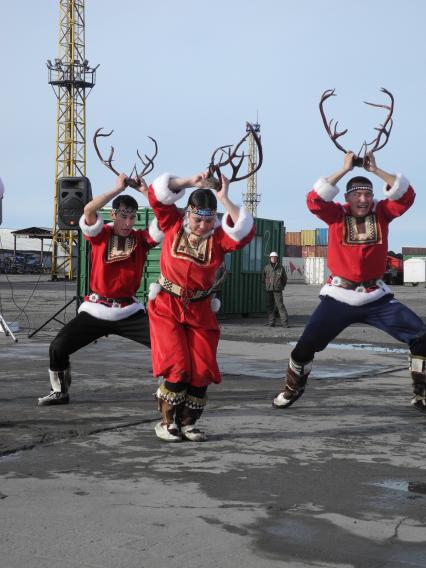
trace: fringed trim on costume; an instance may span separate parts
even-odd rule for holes
[[[232,226],[228,223],[232,223],[232,220],[228,212],[225,213],[222,219],[222,227],[225,233],[230,237],[236,242],[238,242],[242,240],[249,234],[252,229],[254,222],[252,215],[249,213],[245,207],[241,206],[239,210],[239,216],[235,224]]]
[[[149,227],[148,232],[152,239],[158,243],[162,242],[164,238],[164,232],[159,228],[158,221],[156,217],[154,217],[149,225]]]
[[[336,197],[339,192],[339,188],[330,184],[324,177],[320,177],[315,183],[313,187],[316,193],[320,196],[323,201],[329,202],[333,201],[334,197]]]
[[[176,406],[182,403],[186,400],[186,389],[182,391],[178,392],[172,392],[162,383],[157,390],[156,395],[158,399],[164,400],[171,405]]]
[[[154,300],[161,290],[162,289],[160,284],[158,282],[154,282],[149,285],[149,289],[148,298],[150,300]]]
[[[202,398],[197,397],[190,395],[186,395],[185,400],[185,406],[191,409],[198,410],[202,410],[206,406],[208,399],[208,397],[206,396]]]
[[[401,173],[396,173],[396,179],[392,187],[387,184],[384,185],[384,193],[387,198],[391,200],[397,200],[401,198],[405,194],[409,187],[410,183]]]
[[[98,212],[97,215],[97,220],[94,225],[87,225],[84,214],[81,217],[79,221],[79,225],[81,229],[83,234],[89,237],[95,237],[101,233],[104,226],[104,222],[102,218]]]
[[[162,203],[166,205],[172,205],[182,197],[185,193],[185,189],[180,190],[177,194],[169,189],[169,183],[170,179],[177,177],[172,175],[168,173],[164,173],[153,181],[152,186],[156,199]]]

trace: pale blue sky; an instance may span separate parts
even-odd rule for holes
[[[331,144],[322,125],[318,108],[319,97],[326,88],[335,87],[339,96],[328,102],[329,115],[339,119],[341,125],[350,129],[342,144],[357,151],[365,137],[370,138],[384,114],[362,104],[362,100],[385,102],[379,87],[387,87],[395,96],[394,128],[388,145],[377,156],[378,165],[391,172],[401,171],[410,179],[418,194],[414,208],[391,226],[390,247],[397,251],[403,246],[426,246],[424,141],[426,85],[426,3],[422,0],[321,0],[218,0],[211,2],[200,0],[86,0],[86,57],[92,65],[100,64],[96,85],[87,102],[88,148],[87,172],[95,195],[113,187],[113,175],[100,164],[90,142],[96,127],[115,128],[114,139],[118,169],[125,169],[134,161],[135,149],[150,150],[146,136],[154,136],[160,144],[154,175],[166,171],[186,176],[204,169],[214,146],[234,142],[243,134],[246,120],[254,121],[258,110],[265,156],[264,164],[258,175],[258,190],[262,195],[258,216],[283,220],[289,231],[325,226],[305,209],[305,195],[317,178],[339,169],[344,156]],[[6,186],[2,227],[52,226],[56,99],[47,81],[46,60],[57,56],[59,0],[0,0],[1,13],[0,52],[2,74],[0,174]],[[240,202],[245,182],[231,186],[234,200]],[[376,197],[382,196],[382,181],[375,179]]]

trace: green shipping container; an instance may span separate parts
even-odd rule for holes
[[[256,234],[251,243],[241,250],[226,255],[225,261],[227,269],[227,274],[220,291],[222,307],[218,315],[227,317],[238,316],[260,315],[266,313],[266,306],[262,275],[263,268],[269,259],[269,254],[273,251],[277,252],[281,260],[283,253],[283,221],[255,218]],[[150,284],[158,279],[160,272],[160,263],[161,245],[149,251],[137,297],[146,304]],[[79,248],[79,256],[78,287],[80,301],[89,292],[90,270],[90,245],[81,237]],[[149,208],[140,208],[137,214],[135,229],[145,228],[153,218],[153,211]],[[100,212],[105,221],[110,221],[110,209],[104,209]]]

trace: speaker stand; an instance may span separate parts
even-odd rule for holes
[[[6,336],[10,336],[14,342],[17,342],[18,340],[13,333],[1,313],[0,314],[0,326],[3,330]]]
[[[77,302],[77,309],[79,305],[79,284],[81,277],[80,249],[81,243],[81,233],[79,230],[77,237],[78,244],[77,245],[78,254],[77,255],[77,266],[76,289],[76,295],[73,296],[72,299],[63,306],[52,316],[46,321],[38,328],[30,334],[29,333],[28,338],[31,338],[35,335],[53,320],[63,325],[67,323],[58,319],[57,320],[57,316],[73,303]]]
[[[48,324],[53,320],[64,325],[67,323],[56,318],[62,312],[70,305],[77,300],[78,296],[74,296],[70,301],[61,308],[52,316],[46,321],[37,329],[35,331],[28,335],[28,339],[34,336]]]

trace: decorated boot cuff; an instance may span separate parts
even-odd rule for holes
[[[186,397],[186,389],[182,391],[178,392],[173,392],[168,389],[164,384],[161,384],[157,390],[156,395],[158,399],[164,400],[170,404],[176,406],[184,402]]]
[[[185,400],[185,406],[192,409],[201,410],[206,406],[208,400],[207,396],[201,398],[190,395],[186,395]]]

